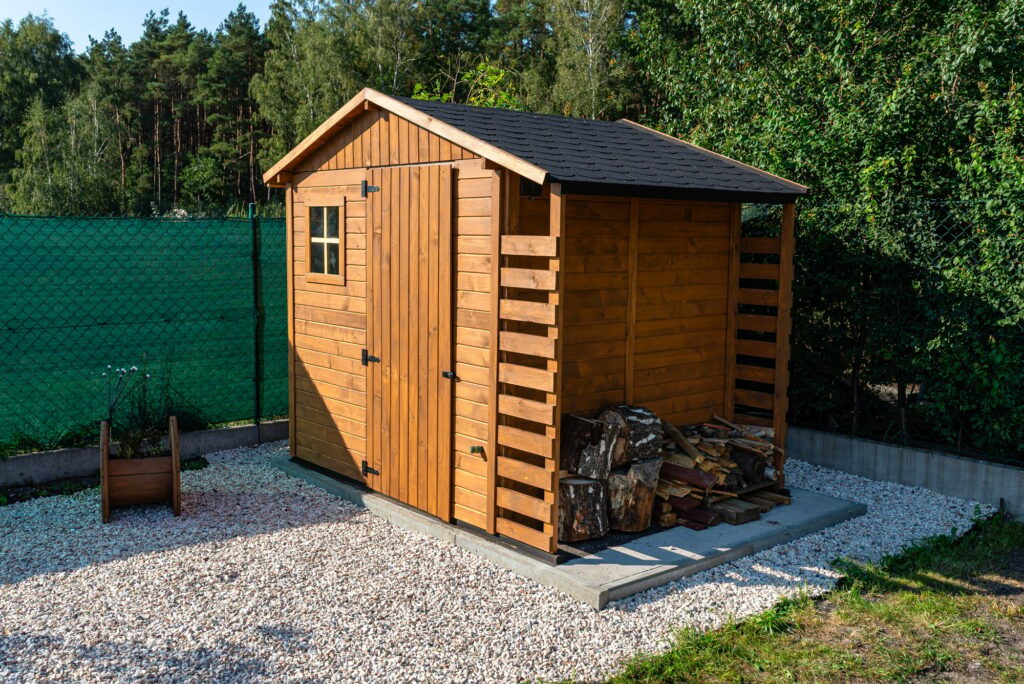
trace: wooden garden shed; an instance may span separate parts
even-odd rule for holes
[[[707,421],[712,414],[776,428],[776,442],[784,444],[795,200],[806,187],[628,121],[596,121],[392,97],[366,88],[266,172],[265,182],[287,189],[290,430],[292,457],[329,469],[445,521],[468,525],[550,554],[557,550],[560,416],[573,412],[594,411],[619,402],[645,406],[676,423]],[[744,235],[741,214],[744,203],[783,205],[774,232]]]

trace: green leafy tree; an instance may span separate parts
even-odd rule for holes
[[[54,107],[62,103],[69,92],[73,92],[79,81],[81,70],[76,60],[68,37],[56,29],[51,19],[45,15],[40,17],[29,14],[16,25],[10,18],[0,23],[0,186],[4,183],[15,162],[15,155],[22,145],[22,122],[35,101],[40,101],[43,107]],[[4,204],[0,196],[0,207]]]

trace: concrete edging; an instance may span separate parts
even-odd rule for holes
[[[788,433],[787,455],[817,465],[877,480],[881,480],[930,489],[953,497],[977,501],[997,506],[1004,501],[1009,514],[1024,519],[1024,468],[954,455],[936,451],[911,448],[840,434],[792,426]]]
[[[0,486],[14,486],[26,484],[38,484],[65,478],[87,477],[98,473],[100,465],[99,447],[85,447],[16,455],[5,459],[0,458]],[[279,420],[262,423],[181,433],[181,456],[186,458],[214,452],[288,438],[288,420]]]

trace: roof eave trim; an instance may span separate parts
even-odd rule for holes
[[[797,195],[805,195],[810,191],[808,187],[772,173],[689,142],[624,118],[618,121],[671,141],[700,151],[714,157],[776,180],[793,188],[793,193]]]
[[[365,88],[319,126],[262,175],[264,182],[273,186],[285,185],[283,181],[299,162],[311,154],[321,141],[334,134],[353,117],[372,105],[388,111],[409,121],[476,154],[485,159],[510,170],[536,183],[543,184],[547,177],[547,171],[480,139],[473,136],[458,128],[433,117],[416,108],[370,88]]]

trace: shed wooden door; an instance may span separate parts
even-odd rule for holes
[[[451,452],[453,380],[441,374],[454,370],[452,358],[451,281],[451,166],[424,166],[370,169],[367,182],[378,189],[368,193],[369,268],[368,277],[367,353],[381,360],[368,362],[369,417],[368,432],[368,459],[377,473],[371,473],[366,482],[375,490],[447,521],[451,518]]]

